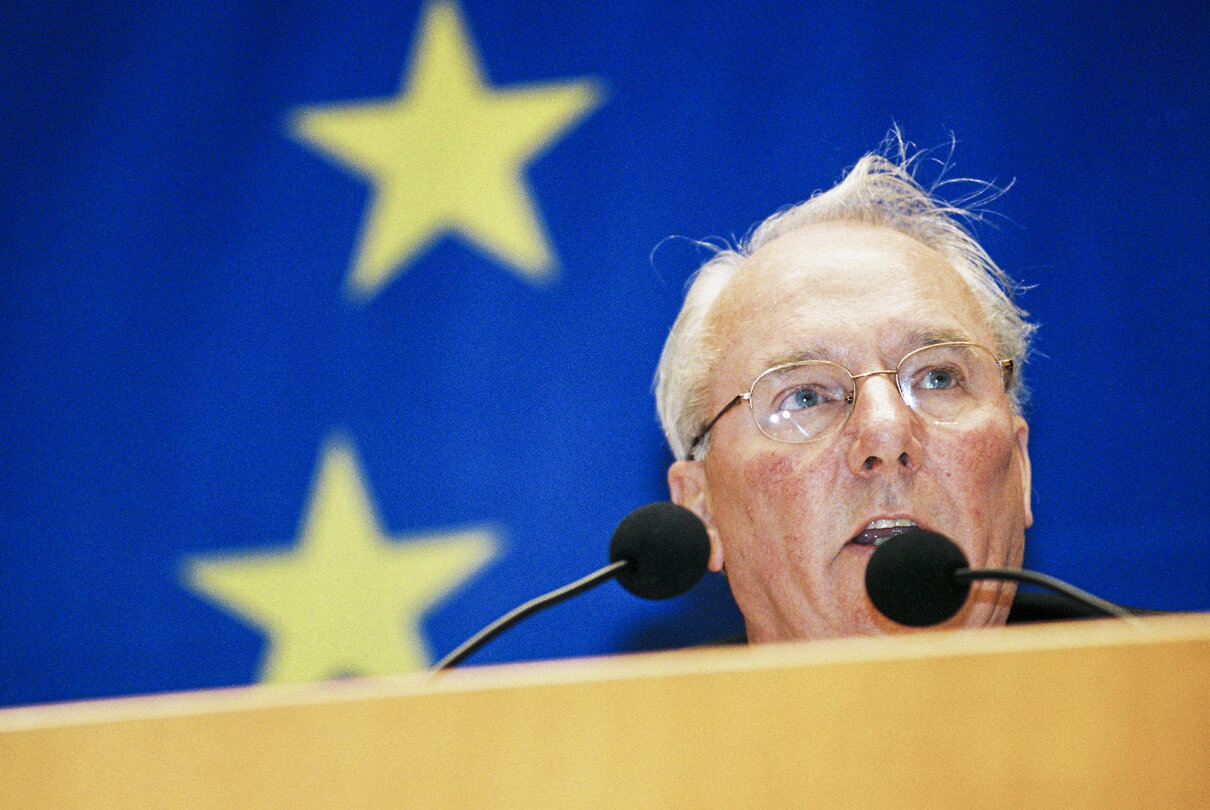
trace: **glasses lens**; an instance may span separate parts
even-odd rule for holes
[[[940,344],[923,348],[909,354],[900,364],[897,376],[898,386],[907,404],[919,413],[938,422],[956,422],[994,401],[1004,393],[1003,372],[994,355],[986,348],[971,344]]]
[[[845,369],[832,363],[812,361],[772,368],[761,375],[753,385],[750,404],[760,430],[773,440],[801,443],[828,435],[845,421],[852,407],[852,378]]]

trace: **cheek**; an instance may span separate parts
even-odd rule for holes
[[[767,507],[773,505],[789,505],[794,503],[801,486],[801,474],[793,460],[784,454],[771,452],[752,457],[743,467],[740,484],[742,491],[752,493],[755,499]]]
[[[1016,445],[1010,423],[999,420],[972,429],[966,430],[933,447],[934,456],[938,461],[945,489],[951,493],[958,506],[975,521],[1005,517],[1009,509],[1020,506],[1009,499],[1020,494],[1018,463],[1015,452]]]
[[[729,565],[732,569],[738,564],[769,556],[771,550],[764,539],[768,537],[786,504],[790,503],[789,495],[793,490],[793,466],[785,459],[769,454],[744,457],[712,477],[710,487],[713,494],[713,515],[720,531]]]
[[[725,536],[736,546],[732,551],[745,557],[795,555],[799,548],[801,535],[810,534],[810,522],[819,513],[822,472],[819,458],[806,459],[801,453],[788,453],[779,449],[748,455],[725,476],[710,485],[715,491],[728,493],[725,498],[715,503],[715,515]]]

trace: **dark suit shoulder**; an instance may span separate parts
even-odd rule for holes
[[[1104,614],[1092,608],[1075,602],[1067,597],[1054,593],[1046,592],[1018,591],[1007,620],[1009,624],[1100,618],[1104,618]],[[1167,612],[1163,611],[1117,605],[1131,615],[1142,616],[1160,614]]]
[[[1046,592],[1018,591],[1015,597],[1007,619],[1007,624],[1023,624],[1043,622],[1104,618],[1104,614],[1092,608],[1075,602],[1058,594]],[[741,634],[718,639],[703,646],[721,646],[747,643],[746,635]],[[1148,615],[1164,612],[1126,607],[1127,612],[1137,615]]]
[[[1090,607],[1079,604],[1058,594],[1043,592],[1017,591],[1007,619],[1008,624],[1099,618],[1105,615]]]

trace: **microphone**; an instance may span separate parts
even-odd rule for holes
[[[433,673],[454,667],[502,632],[532,614],[559,603],[614,577],[630,592],[640,597],[656,600],[681,595],[699,581],[707,570],[710,548],[708,535],[703,523],[691,510],[669,502],[658,502],[645,505],[627,515],[614,531],[610,546],[610,564],[574,582],[524,603],[485,627],[446,656],[431,668]]]
[[[615,531],[610,544],[610,562],[625,561],[629,564],[618,569],[617,578],[620,584],[633,594],[646,599],[657,600],[669,598],[682,594],[698,582],[707,570],[710,548],[709,538],[703,522],[690,510],[669,502],[657,502],[640,507],[624,518]]]
[[[1079,604],[1104,615],[1132,619],[1132,614],[1121,607],[1092,595],[1054,577],[1022,569],[1008,568],[971,569],[965,555],[959,547],[943,535],[917,527],[893,536],[876,548],[867,565],[865,583],[869,599],[884,616],[900,624],[915,627],[926,627],[946,621],[958,612],[968,597],[973,581],[978,579],[1007,580],[1036,584],[1056,592]]]

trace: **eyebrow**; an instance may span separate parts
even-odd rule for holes
[[[807,348],[805,349],[796,349],[780,353],[776,355],[767,355],[762,359],[761,368],[766,369],[788,364],[807,361],[833,361],[834,354],[821,348]]]
[[[914,331],[909,337],[907,344],[907,351],[910,351],[932,345],[954,342],[973,342],[973,337],[964,331],[953,329],[929,329]]]
[[[972,337],[964,331],[957,329],[920,329],[910,332],[901,345],[903,355],[920,348],[943,343],[958,342],[972,342]],[[812,346],[783,352],[765,357],[761,366],[762,370],[793,363],[809,361],[821,361],[837,362],[835,352],[816,346]]]

